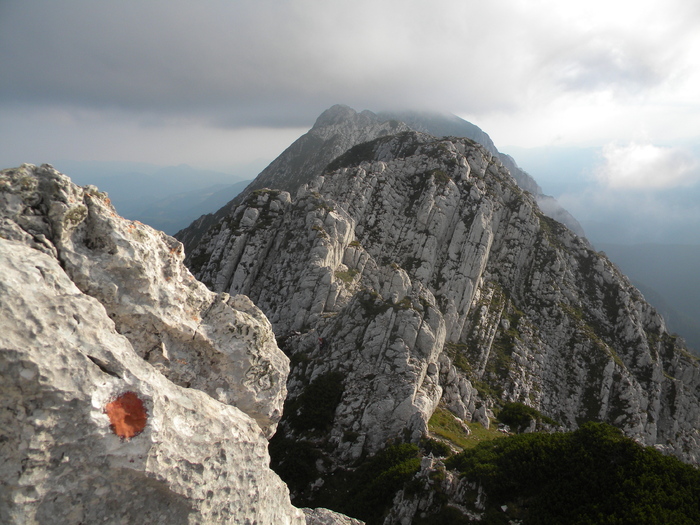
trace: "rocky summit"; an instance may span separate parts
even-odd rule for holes
[[[415,131],[403,131],[354,145],[314,173],[293,195],[281,188],[258,188],[230,205],[204,233],[200,230],[186,261],[194,274],[215,292],[247,295],[265,313],[292,365],[287,406],[277,439],[312,447],[318,461],[297,493],[310,499],[334,470],[377,453],[396,439],[417,442],[429,433],[430,416],[445,408],[461,422],[476,422],[488,429],[498,408],[515,401],[540,412],[558,430],[574,430],[587,421],[605,422],[620,428],[627,436],[696,465],[700,460],[700,367],[678,338],[668,333],[663,319],[608,259],[577,234],[542,212],[534,195],[522,189],[497,156],[471,139],[435,136]],[[277,162],[292,170],[295,151],[292,147]],[[281,454],[280,469],[291,458]],[[192,231],[179,234],[186,240]]]
[[[182,245],[167,235],[118,216],[106,195],[91,187],[80,188],[49,166],[25,166],[0,172],[0,490],[0,522],[9,524],[82,523],[231,523],[304,524],[305,514],[291,505],[287,487],[269,467],[268,442],[280,419],[290,361],[278,348],[269,322],[246,296],[212,293],[184,267]]]

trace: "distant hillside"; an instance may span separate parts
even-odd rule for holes
[[[203,214],[217,210],[241,192],[261,167],[256,164],[242,167],[234,174],[199,169],[186,165],[163,167],[143,163],[107,162],[75,162],[66,161],[56,163],[55,168],[72,173],[74,182],[80,185],[92,184],[107,192],[117,211],[126,218],[139,221],[172,235]]]
[[[696,354],[700,354],[700,271],[700,245],[665,245],[655,244],[625,245],[601,243],[596,246],[605,252],[612,261],[626,274],[632,279],[648,300],[666,319],[670,331],[678,333],[685,339],[688,345]]]
[[[247,187],[251,180],[244,180],[231,185],[219,184],[200,189],[195,189],[168,196],[145,205],[143,208],[130,214],[133,218],[171,235],[187,226],[194,220],[204,214],[209,213],[220,208],[236,196]]]

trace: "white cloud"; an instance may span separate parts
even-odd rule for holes
[[[651,189],[670,188],[692,184],[700,180],[700,162],[689,151],[679,148],[661,147],[650,144],[633,143],[625,145],[609,144],[604,147],[602,153],[604,163],[596,169],[596,175],[599,181],[610,188]]]

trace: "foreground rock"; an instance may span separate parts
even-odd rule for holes
[[[49,166],[26,166],[0,173],[0,523],[237,523],[304,524],[304,514],[290,504],[288,489],[269,468],[268,441],[281,415],[288,365],[263,314],[245,297],[211,293],[183,268],[181,244],[166,235],[117,216],[105,195],[91,187],[79,188]]]

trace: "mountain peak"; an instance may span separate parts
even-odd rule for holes
[[[340,104],[336,104],[324,111],[317,119],[312,129],[317,128],[340,124],[344,121],[351,119],[358,115],[358,112],[348,106]]]

